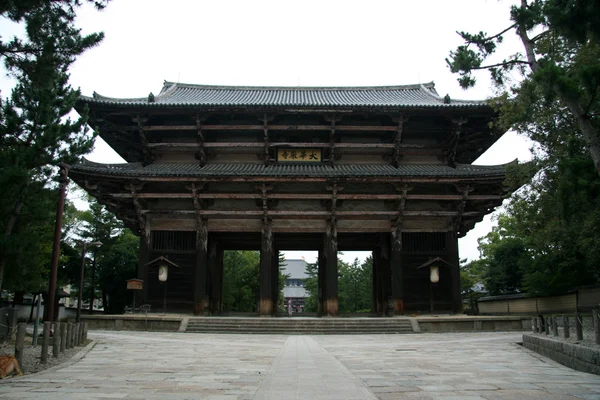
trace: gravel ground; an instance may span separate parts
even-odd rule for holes
[[[41,344],[35,347],[30,344],[31,338],[27,337],[24,349],[22,362],[20,366],[24,374],[26,375],[38,372],[61,364],[69,360],[86,346],[89,341],[88,341],[80,346],[67,349],[56,358],[52,356],[52,346],[50,345],[47,361],[44,365],[40,362],[41,354]],[[14,355],[14,342],[9,343],[4,343],[0,344],[0,355]]]

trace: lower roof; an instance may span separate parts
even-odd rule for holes
[[[409,177],[456,178],[503,178],[505,174],[505,165],[483,166],[464,164],[459,164],[454,167],[446,165],[427,164],[413,165],[401,165],[397,167],[389,165],[368,165],[352,164],[331,166],[322,164],[314,165],[306,165],[274,164],[266,166],[262,164],[208,164],[202,167],[197,163],[179,163],[175,164],[157,163],[145,166],[141,163],[103,164],[86,160],[72,167],[71,173],[87,175],[107,175],[119,177],[209,178],[246,177],[335,178],[363,178],[367,177],[380,178]]]

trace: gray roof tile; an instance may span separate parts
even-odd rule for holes
[[[84,160],[84,162],[73,166],[71,172],[85,174],[96,174],[120,176],[163,177],[191,177],[195,178],[230,177],[264,177],[305,177],[328,178],[377,177],[502,177],[506,174],[503,166],[480,166],[464,164],[459,164],[454,168],[444,165],[402,165],[397,168],[390,165],[339,165],[332,167],[323,164],[315,165],[300,165],[278,164],[266,166],[259,164],[208,164],[201,168],[198,164],[152,164],[144,166],[140,163],[114,164],[101,164]]]
[[[437,93],[433,83],[397,86],[363,87],[250,87],[197,85],[165,82],[162,91],[154,97],[154,102],[149,102],[148,97],[136,98],[111,98],[94,93],[93,97],[81,96],[81,101],[88,103],[96,103],[119,106],[176,107],[194,106],[199,107],[330,107],[335,108],[346,107],[386,108],[437,107],[449,108],[462,107],[488,107],[484,101],[474,101],[452,100],[447,104]]]

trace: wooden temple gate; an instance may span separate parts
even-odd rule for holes
[[[338,315],[337,251],[366,250],[373,251],[373,309],[379,314],[399,315],[408,310],[428,310],[430,294],[429,273],[416,267],[438,256],[452,266],[443,269],[435,290],[436,310],[461,311],[458,240],[506,197],[504,166],[475,166],[470,164],[500,136],[489,127],[495,112],[483,102],[451,100],[437,96],[433,84],[366,88],[293,88],[200,86],[166,82],[160,94],[138,99],[114,99],[97,95],[81,98],[77,109],[89,108],[91,125],[98,127],[99,135],[126,160],[126,164],[101,164],[85,161],[71,168],[71,177],[140,235],[140,259],[137,277],[145,281],[143,300],[159,310],[165,298],[168,310],[217,315],[222,310],[223,250],[260,250],[260,296],[257,313],[264,316],[276,314],[279,250],[318,250],[319,311],[323,315]],[[169,273],[168,287],[161,286],[155,269],[145,267],[148,261],[164,255],[180,267]]]

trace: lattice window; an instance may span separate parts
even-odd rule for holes
[[[196,243],[196,232],[176,231],[152,231],[151,242],[151,249],[154,251],[194,251]]]
[[[402,247],[404,251],[419,252],[445,252],[447,248],[446,232],[420,232],[416,233],[402,233]]]

